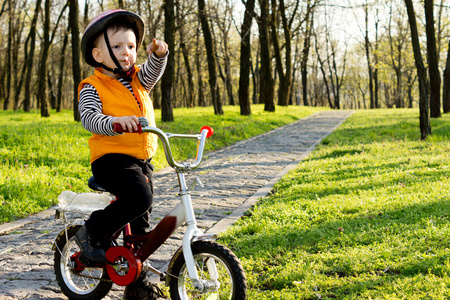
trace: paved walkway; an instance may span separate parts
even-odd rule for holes
[[[315,114],[291,124],[212,153],[208,153],[200,168],[187,177],[189,184],[194,176],[199,177],[205,187],[192,193],[199,227],[208,232],[220,232],[224,230],[261,198],[266,196],[279,179],[313,151],[317,144],[339,126],[353,112],[349,111],[328,111]],[[53,253],[51,249],[52,242],[63,226],[60,220],[54,220],[54,209],[50,209],[37,215],[11,223],[0,225],[0,300],[25,299],[66,299],[59,289],[53,271]],[[164,216],[177,201],[176,195],[178,191],[176,175],[166,168],[155,174],[155,203],[152,215],[155,221]],[[172,254],[180,245],[182,232],[177,232],[151,257],[154,267],[163,268]],[[122,299],[122,287],[114,285],[112,290],[105,299]]]

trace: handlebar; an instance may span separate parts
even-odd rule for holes
[[[166,133],[159,129],[155,127],[145,126],[138,124],[138,129],[131,132],[136,133],[151,133],[155,134],[159,137],[162,142],[165,154],[166,159],[170,166],[175,169],[179,172],[187,172],[196,169],[202,161],[205,143],[207,138],[211,136],[214,132],[212,128],[208,126],[203,126],[201,129],[200,134],[196,134],[192,135],[188,134],[178,134]],[[170,138],[181,138],[196,139],[200,141],[197,148],[197,156],[195,161],[191,163],[189,162],[180,163],[176,162],[172,154],[172,153],[169,141]],[[114,124],[114,131],[120,133],[127,133],[129,132],[124,130],[120,124]]]

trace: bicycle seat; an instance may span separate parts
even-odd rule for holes
[[[92,175],[88,180],[88,184],[89,188],[92,188],[90,189],[103,192],[107,191],[96,182],[94,177]]]

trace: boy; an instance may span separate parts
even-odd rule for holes
[[[83,126],[94,135],[89,140],[91,156],[90,161],[93,174],[97,183],[111,193],[119,198],[104,209],[93,212],[82,228],[76,233],[75,240],[80,248],[83,256],[92,261],[101,263],[106,261],[105,250],[112,235],[126,224],[130,223],[133,234],[145,233],[149,226],[149,217],[153,200],[153,168],[150,161],[156,150],[158,138],[152,134],[118,134],[113,131],[114,124],[120,124],[125,131],[131,131],[139,125],[138,117],[146,117],[152,127],[156,127],[152,103],[148,95],[150,91],[163,74],[167,62],[168,48],[166,43],[153,39],[147,50],[149,57],[139,68],[135,66],[137,51],[142,42],[144,34],[144,22],[139,15],[123,10],[110,10],[102,13],[92,20],[84,32],[81,45],[83,57],[88,64],[96,68],[95,74],[82,81],[79,86],[79,110]],[[143,284],[144,276],[134,284],[126,288],[124,299],[143,299],[142,288],[148,288],[148,284]]]

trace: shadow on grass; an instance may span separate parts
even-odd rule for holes
[[[308,253],[305,260],[312,259],[316,261],[321,260],[322,268],[313,271],[330,278],[342,278],[329,288],[322,288],[321,295],[330,299],[344,295],[350,299],[357,299],[360,294],[368,290],[375,290],[386,285],[391,284],[393,280],[400,279],[413,278],[421,274],[432,274],[439,277],[444,276],[449,272],[448,263],[450,256],[447,251],[440,251],[448,248],[449,235],[448,230],[450,203],[449,198],[442,198],[431,203],[405,205],[399,209],[386,209],[381,213],[344,217],[336,221],[317,221],[305,218],[305,222],[310,224],[308,229],[301,229],[287,226],[280,232],[267,231],[255,232],[243,242],[235,241],[232,246],[233,249],[241,249],[243,254],[248,251],[244,249],[256,249],[262,253],[271,253],[272,257],[282,256],[278,262],[282,262],[285,255],[292,252]],[[293,281],[304,281],[304,270],[298,271],[294,268],[289,276],[293,280],[287,283],[285,278],[276,278],[260,282],[262,290],[288,289],[294,287]],[[368,249],[368,257],[357,256],[353,257],[352,249],[362,248]],[[388,241],[398,241],[398,245],[389,245]],[[289,262],[286,262],[285,268],[289,268]],[[432,234],[429,230],[439,231]],[[342,234],[339,228],[345,228]],[[247,255],[238,254],[241,258]],[[371,264],[371,260],[379,262]],[[367,265],[361,267],[366,261]]]

